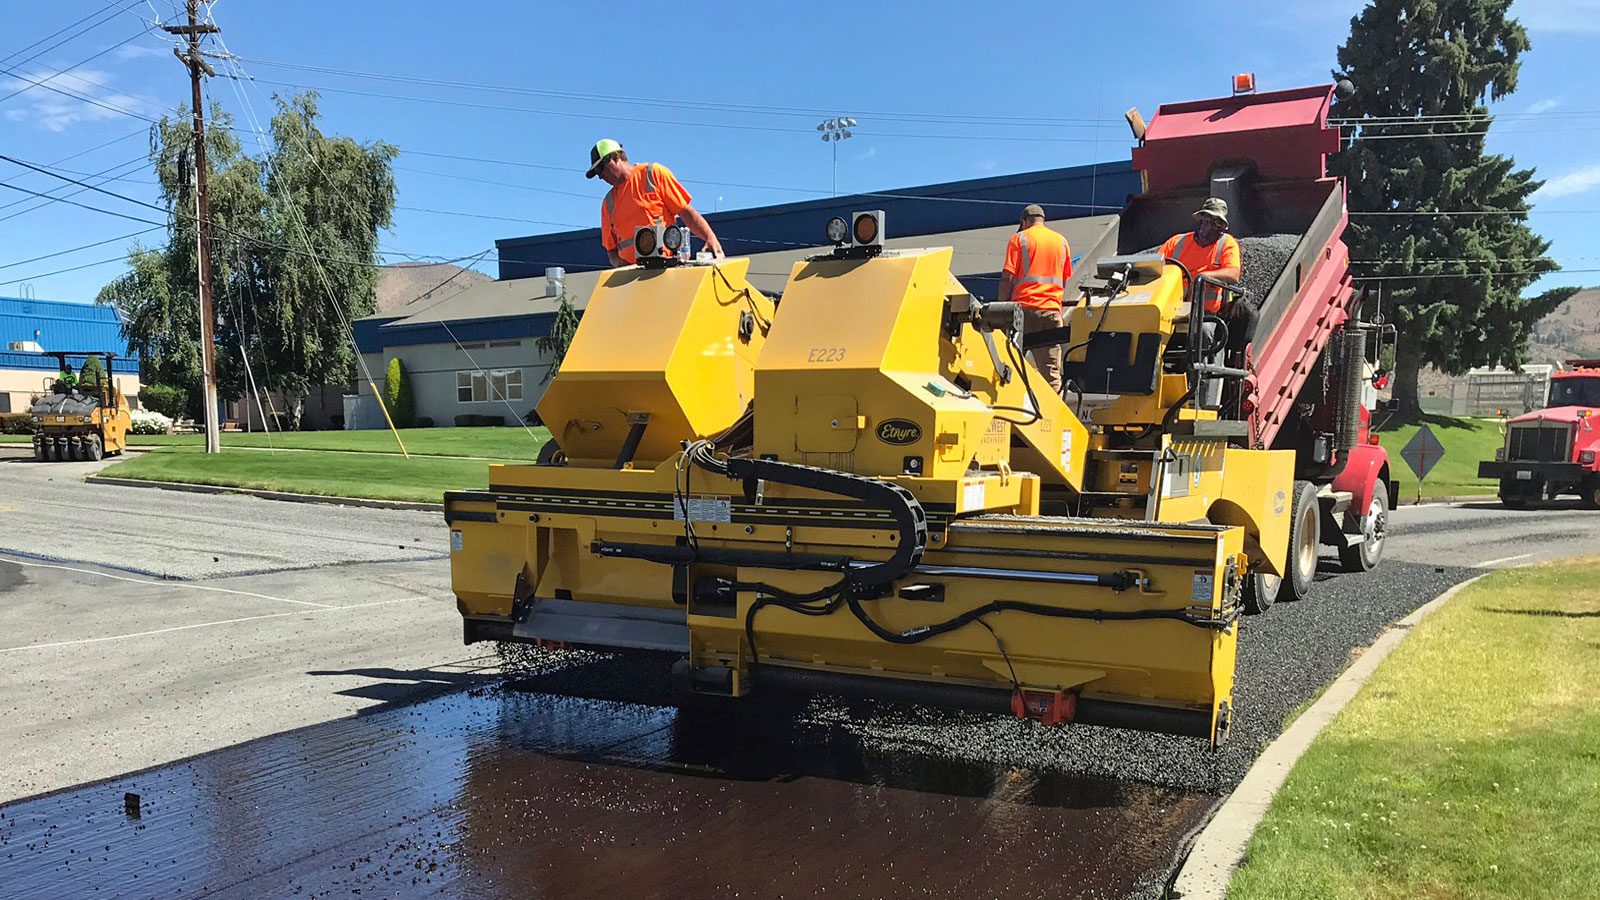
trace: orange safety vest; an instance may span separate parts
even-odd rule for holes
[[[627,262],[635,262],[634,236],[638,228],[654,224],[664,224],[676,218],[679,212],[690,204],[691,198],[667,167],[654,163],[641,163],[635,166],[627,181],[609,190],[603,201],[602,241]],[[618,193],[622,194],[622,203],[618,202]]]
[[[1197,254],[1190,252],[1190,259],[1185,259],[1185,251],[1189,249],[1189,239],[1193,233],[1186,232],[1176,236],[1168,242],[1172,248],[1163,255],[1179,260],[1189,271],[1191,276],[1197,276],[1225,267],[1231,243],[1233,262],[1238,265],[1239,253],[1237,239],[1225,232],[1217,239],[1209,256],[1196,259]],[[1208,288],[1204,306],[1207,312],[1214,313],[1220,311],[1223,301],[1223,293],[1215,288]],[[1193,248],[1201,249],[1197,242]]]
[[[1043,225],[1037,225],[1013,234],[1009,242],[1005,271],[1011,274],[1013,287],[1011,299],[1026,307],[1040,309],[1061,309],[1066,281],[1072,274],[1070,247],[1065,237]]]

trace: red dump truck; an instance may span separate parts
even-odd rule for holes
[[[1145,191],[1129,200],[1118,227],[1087,258],[1143,252],[1192,227],[1191,215],[1209,195],[1229,202],[1231,231],[1241,242],[1245,299],[1260,311],[1255,336],[1243,358],[1232,362],[1243,388],[1230,392],[1235,442],[1256,449],[1293,449],[1297,459],[1295,491],[1285,500],[1293,509],[1287,577],[1257,575],[1247,587],[1246,606],[1260,612],[1283,592],[1287,600],[1305,597],[1312,588],[1322,547],[1335,548],[1345,570],[1366,571],[1382,557],[1390,505],[1395,493],[1388,456],[1369,431],[1381,345],[1394,329],[1360,319],[1364,300],[1349,271],[1349,250],[1342,239],[1348,222],[1344,180],[1327,174],[1327,156],[1340,148],[1339,130],[1327,122],[1332,99],[1345,83],[1162,105],[1145,127],[1136,112],[1129,115],[1140,144],[1133,152],[1133,166],[1144,173]]]
[[[1600,359],[1568,359],[1565,369],[1552,375],[1547,407],[1510,419],[1505,426],[1505,445],[1497,451],[1495,460],[1480,462],[1479,477],[1498,480],[1498,495],[1505,506],[1514,507],[1567,494],[1578,494],[1591,509],[1600,507],[1600,423]]]

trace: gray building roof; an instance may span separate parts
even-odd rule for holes
[[[379,314],[363,320],[384,320],[381,327],[399,329],[433,324],[554,314],[557,300],[546,297],[544,277],[530,277],[477,284],[460,293],[429,304],[409,316],[396,319],[393,314]],[[887,248],[904,249],[950,246],[953,250],[952,272],[977,297],[992,297],[996,292],[1007,240],[1016,228],[1009,225],[886,240]],[[827,249],[819,245],[750,255],[750,283],[767,294],[780,294],[795,263]],[[1054,220],[1047,225],[1065,235],[1077,260],[1090,255],[1117,227],[1115,214]],[[566,290],[581,310],[605,271],[569,272],[565,275]],[[1079,275],[1088,274],[1080,264]]]

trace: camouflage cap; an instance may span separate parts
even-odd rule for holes
[[[1224,227],[1228,227],[1228,204],[1220,198],[1211,197],[1204,202],[1199,210],[1195,211],[1194,216],[1206,215],[1218,219]]]

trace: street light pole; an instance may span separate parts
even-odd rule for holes
[[[825,142],[832,143],[833,196],[837,197],[837,142],[853,137],[850,129],[857,125],[856,120],[848,117],[836,116],[819,123],[817,130],[822,133],[820,138]]]

